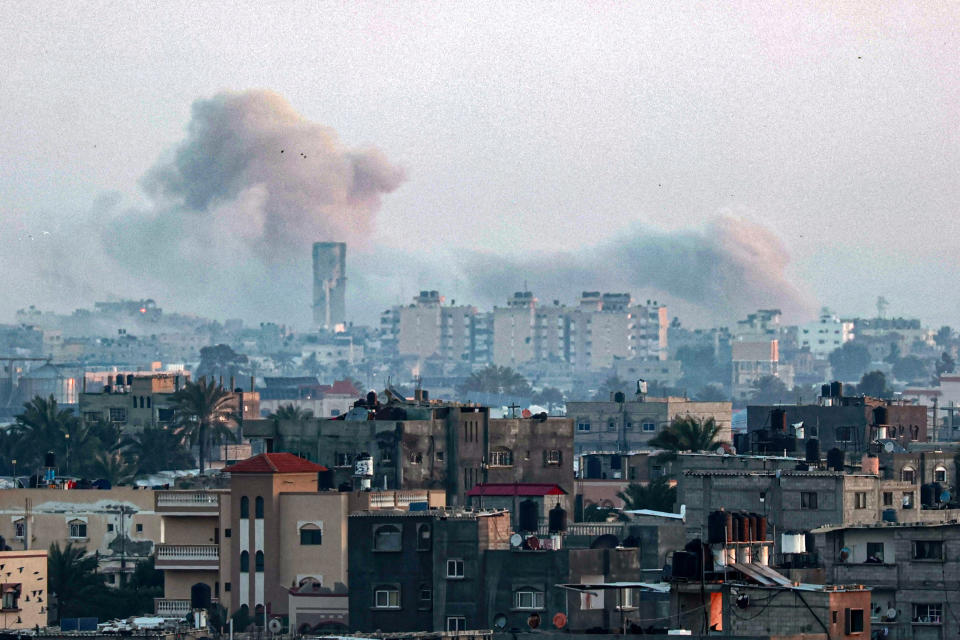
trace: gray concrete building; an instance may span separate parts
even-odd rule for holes
[[[333,331],[346,326],[346,243],[338,242],[318,242],[313,244],[313,318],[315,328]]]

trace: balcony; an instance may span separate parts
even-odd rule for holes
[[[414,502],[429,502],[429,493],[425,490],[421,491],[411,490],[400,490],[396,491],[377,491],[369,493],[369,509],[402,509],[409,508],[409,505]]]
[[[578,523],[567,522],[566,536],[582,536],[595,538],[604,535],[612,535],[619,538],[623,537],[625,530],[625,524],[617,522],[609,523],[588,523],[584,522]],[[538,535],[543,536],[549,535],[549,523],[541,521],[538,527]]]
[[[155,492],[155,511],[161,515],[174,516],[194,516],[215,517],[219,515],[219,504],[220,494],[216,492],[200,491],[159,491]]]
[[[216,571],[219,567],[219,545],[191,545],[169,544],[157,544],[156,549],[156,558],[155,565],[157,570],[207,570]]]
[[[154,598],[155,614],[159,617],[170,619],[178,619],[186,617],[191,612],[191,599]],[[215,604],[218,600],[214,597],[211,602]]]

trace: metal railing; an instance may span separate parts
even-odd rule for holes
[[[218,508],[219,502],[219,494],[202,491],[157,491],[156,503],[158,507],[205,507]]]
[[[158,544],[156,547],[156,557],[158,561],[219,561],[219,545],[191,545],[169,544]]]
[[[625,523],[571,523],[567,522],[566,535],[599,537],[598,536],[610,534],[618,537],[622,536],[625,530]],[[549,524],[546,522],[541,522],[538,527],[537,535],[549,535]]]

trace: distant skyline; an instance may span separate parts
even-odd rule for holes
[[[620,291],[665,301],[687,326],[728,324],[752,308],[784,306],[794,321],[811,317],[824,305],[843,315],[874,316],[877,295],[890,300],[888,315],[916,316],[933,325],[958,324],[958,230],[960,5],[925,3],[835,6],[822,3],[679,5],[672,3],[453,3],[388,5],[372,3],[202,4],[170,1],[150,5],[99,2],[0,6],[0,53],[6,81],[0,85],[0,156],[0,323],[30,304],[63,312],[111,297],[154,297],[165,309],[310,326],[310,244],[315,241],[347,241],[348,316],[370,323],[388,305],[409,302],[418,289],[436,289],[463,304],[501,304],[526,281],[540,300],[573,302],[581,288]]]

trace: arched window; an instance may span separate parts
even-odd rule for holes
[[[300,545],[318,545],[322,544],[322,529],[315,524],[309,523],[302,526],[299,531],[300,533]]]
[[[417,526],[417,549],[420,551],[426,551],[431,549],[431,528],[429,524],[424,523]]]
[[[264,555],[262,551],[257,551],[255,558],[255,572],[264,572]]]
[[[401,531],[398,526],[386,524],[375,528],[374,533],[374,551],[400,551],[402,546],[401,543]]]
[[[249,500],[247,496],[242,496],[240,503],[240,518],[243,519],[249,518]]]
[[[262,519],[264,516],[264,501],[261,496],[257,496],[255,502],[255,519]]]
[[[249,571],[249,554],[246,550],[240,553],[240,572],[245,573]]]
[[[945,467],[938,465],[934,471],[934,482],[942,483],[946,482],[947,475],[947,471]]]
[[[512,452],[509,448],[503,447],[499,447],[492,450],[490,454],[490,459],[489,466],[500,467],[507,467],[512,466]]]
[[[915,483],[915,471],[913,467],[909,466],[904,466],[901,471],[901,481],[906,482]]]

